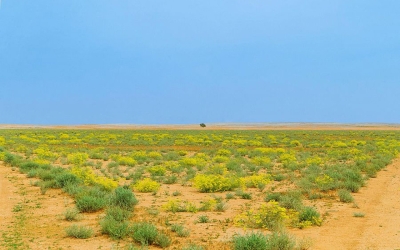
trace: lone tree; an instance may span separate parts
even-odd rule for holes
[[[201,123],[200,126],[204,128],[205,127],[207,126],[203,123]]]

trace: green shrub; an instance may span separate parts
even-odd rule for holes
[[[190,244],[190,245],[183,247],[182,250],[204,250],[204,247],[203,246],[199,246],[194,244]]]
[[[322,221],[322,220],[320,217],[320,215],[316,209],[312,207],[305,207],[300,211],[299,216],[299,221],[301,224],[300,228],[301,227],[305,227],[309,225],[321,225]]]
[[[184,228],[183,225],[177,224],[173,224],[171,227],[171,231],[176,233],[178,237],[188,237],[190,233],[190,231]]]
[[[77,209],[81,212],[95,212],[100,210],[104,208],[106,204],[106,202],[104,198],[97,197],[89,195],[85,195],[81,197],[79,197],[76,201],[76,205]]]
[[[269,250],[290,250],[295,249],[296,242],[295,241],[292,237],[285,233],[274,233],[268,237],[268,240],[266,249]]]
[[[60,175],[59,175],[55,178],[57,185],[60,188],[62,188],[69,184],[74,185],[76,185],[80,183],[80,181],[77,176],[74,175],[70,173],[64,173]]]
[[[35,170],[39,168],[40,166],[40,164],[35,162],[29,161],[27,162],[26,162],[22,164],[21,163],[20,169],[22,172],[27,173],[32,170]]]
[[[292,191],[282,195],[279,199],[279,204],[283,207],[287,208],[288,209],[300,210],[302,207],[303,206],[302,201],[301,192],[297,191]]]
[[[227,203],[220,201],[222,202],[217,202],[217,204],[215,206],[215,210],[219,212],[222,212],[227,210]]]
[[[101,232],[110,236],[111,238],[116,239],[121,239],[128,235],[129,231],[129,226],[128,222],[124,221],[118,221],[113,218],[110,216],[106,216],[100,223],[101,228]]]
[[[346,181],[344,184],[344,188],[354,193],[358,192],[361,187],[362,186],[358,183],[354,181]]]
[[[5,164],[6,162],[6,164],[14,167],[19,165],[21,164],[20,160],[21,161],[20,157],[14,155],[7,152],[4,155],[3,160]]]
[[[170,246],[172,242],[170,238],[165,234],[163,233],[159,233],[156,238],[154,243],[162,248],[165,248]]]
[[[129,210],[132,211],[134,207],[138,202],[138,201],[133,193],[129,188],[123,187],[119,187],[114,190],[113,196],[112,194],[110,201],[111,205],[120,207],[121,208],[125,210]]]
[[[80,239],[85,239],[89,238],[93,235],[93,231],[90,227],[80,226],[79,226],[75,224],[67,228],[66,229],[67,236]]]
[[[242,199],[246,199],[251,200],[252,198],[252,197],[251,193],[245,192],[242,190],[237,190],[236,193],[236,195],[242,198]]]
[[[79,211],[75,208],[71,208],[73,209],[68,209],[64,212],[64,216],[65,220],[70,221],[75,221],[79,219]]]
[[[163,182],[165,183],[163,184],[172,184],[176,183],[178,178],[176,177],[178,176],[172,175],[171,176],[167,176],[165,177]]]
[[[236,198],[234,197],[236,196],[232,193],[227,193],[225,198],[228,200]]]
[[[200,217],[199,215],[197,222],[202,223],[206,223],[210,222],[210,220],[208,216],[206,215],[201,215]]]
[[[130,218],[131,216],[131,211],[126,210],[120,207],[112,206],[108,208],[106,212],[106,218],[111,218],[117,221],[119,221],[121,222],[126,220]]]
[[[354,200],[354,199],[350,192],[344,189],[342,189],[338,191],[338,195],[341,202],[348,203],[355,201]]]
[[[155,240],[158,234],[158,230],[157,229],[153,224],[145,222],[141,222],[143,223],[136,223],[132,225],[131,231],[132,231],[131,235],[134,240],[142,244],[143,245],[151,245]]]
[[[234,236],[233,241],[234,249],[237,250],[266,250],[268,245],[268,237],[260,233],[253,233],[246,235],[242,236],[240,235]]]

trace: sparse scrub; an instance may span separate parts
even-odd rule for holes
[[[342,189],[338,191],[338,195],[341,202],[349,203],[354,201],[354,199],[350,192],[344,189]]]
[[[65,220],[70,221],[74,221],[79,220],[79,211],[75,208],[69,208],[71,209],[67,209],[64,213],[64,216]]]
[[[91,227],[81,226],[75,224],[65,229],[67,236],[80,239],[85,239],[90,238],[93,234],[93,229],[89,228]]]
[[[106,200],[103,198],[87,195],[83,195],[85,196],[79,197],[76,201],[76,205],[77,209],[81,212],[89,212],[89,213],[98,211],[102,209],[106,206]]]
[[[158,235],[158,231],[156,227],[153,224],[145,222],[141,222],[143,223],[136,223],[132,225],[131,231],[132,231],[131,235],[134,240],[143,245],[151,245],[156,239]]]
[[[113,239],[121,239],[128,235],[130,231],[128,222],[114,219],[114,217],[107,215],[100,223],[101,228],[101,232],[108,235]]]

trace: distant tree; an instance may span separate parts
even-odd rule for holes
[[[201,123],[200,126],[204,128],[205,127],[207,126],[203,123]]]

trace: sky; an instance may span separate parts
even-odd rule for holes
[[[199,1],[75,0],[62,1],[26,0],[2,0],[0,11],[0,124],[179,124],[216,123],[304,122],[363,123],[400,123],[400,5],[399,0],[333,0],[329,1],[309,0],[274,1],[270,0],[203,0]]]

